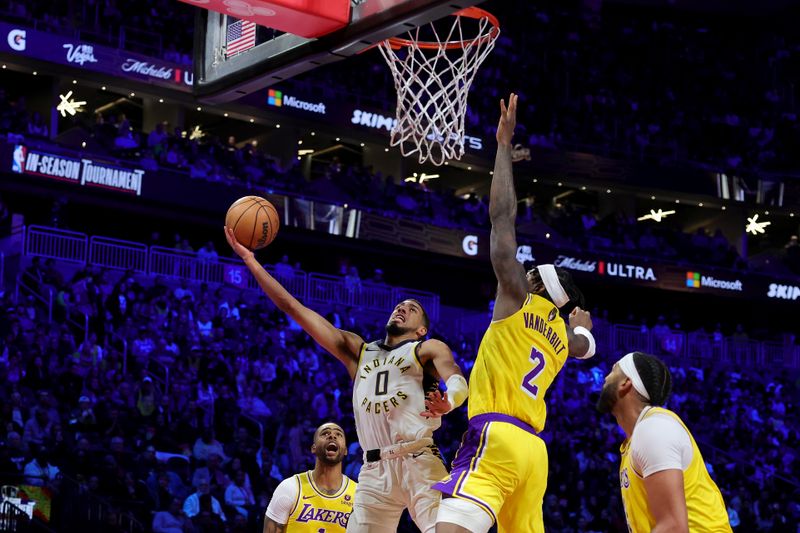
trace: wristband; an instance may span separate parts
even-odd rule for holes
[[[446,382],[446,388],[448,395],[448,401],[450,404],[452,410],[462,405],[468,396],[468,385],[466,379],[462,376],[458,374],[453,374]]]
[[[589,330],[582,326],[578,326],[573,329],[574,334],[583,336],[587,339],[589,343],[589,347],[586,353],[582,356],[575,358],[582,359],[588,359],[594,356],[596,348],[596,343],[594,338],[592,334]]]

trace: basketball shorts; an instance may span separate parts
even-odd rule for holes
[[[548,474],[548,459],[546,445],[531,426],[511,416],[495,413],[486,413],[471,418],[460,447],[454,459],[451,474],[433,486],[444,494],[471,502],[489,514],[497,525],[499,532],[532,533],[544,532],[542,507]]]
[[[412,519],[422,533],[434,533],[441,493],[431,488],[433,484],[447,475],[447,470],[439,455],[429,447],[423,451],[412,455],[365,464],[360,471],[353,509],[347,525],[347,533],[383,533],[396,531],[403,510],[407,508]]]

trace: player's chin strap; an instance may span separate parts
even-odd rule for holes
[[[415,453],[428,447],[433,446],[434,442],[431,437],[426,437],[410,442],[403,442],[377,449],[368,450],[364,452],[364,462],[369,463],[392,459]]]

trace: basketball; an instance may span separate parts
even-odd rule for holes
[[[280,225],[278,213],[275,207],[266,199],[256,196],[246,196],[234,202],[227,211],[225,225],[233,230],[234,236],[239,243],[251,250],[256,250],[266,247],[274,240],[278,232]]]

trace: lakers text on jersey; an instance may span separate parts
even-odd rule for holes
[[[360,444],[364,450],[382,448],[401,441],[407,442],[430,436],[440,425],[440,419],[426,419],[419,414],[425,410],[425,393],[428,388],[436,385],[435,380],[426,375],[418,356],[420,341],[406,341],[394,347],[388,346],[380,342],[373,342],[362,346],[353,389],[353,403],[356,426]]]
[[[319,490],[314,484],[312,470],[294,476],[299,486],[298,498],[289,518],[286,529],[287,533],[318,533],[322,531],[326,533],[344,533],[350,516],[352,512],[357,484],[345,476],[343,485],[339,493],[328,495]]]

